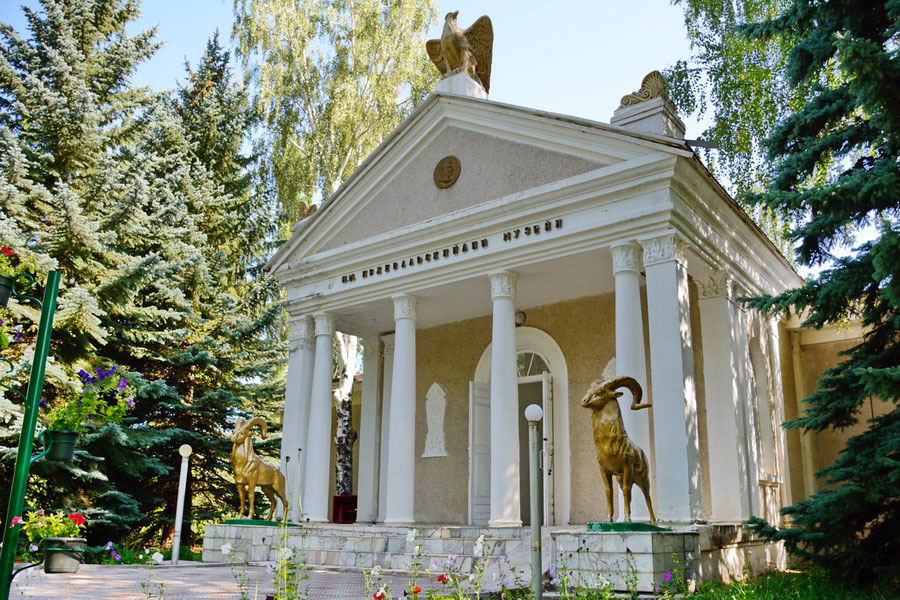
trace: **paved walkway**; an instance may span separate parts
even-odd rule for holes
[[[26,570],[14,579],[10,600],[21,598],[64,600],[150,600],[240,599],[239,588],[228,565],[196,563],[187,565],[183,562],[178,566],[156,566],[151,570],[144,566],[82,565],[76,574],[44,574],[39,567]],[[314,600],[363,600],[367,597],[362,573],[357,571],[314,570],[310,573],[308,597]],[[264,566],[252,565],[246,569],[249,583],[249,599],[262,600],[273,591],[272,578]],[[395,598],[407,587],[407,576],[384,574],[383,580],[390,583]],[[424,590],[440,585],[420,577],[418,584]]]

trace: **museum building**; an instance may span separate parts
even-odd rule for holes
[[[285,289],[290,328],[290,353],[284,415],[283,457],[300,455],[302,476],[287,469],[293,517],[299,519],[298,493],[310,523],[330,520],[332,467],[332,334],[336,330],[362,337],[365,351],[358,440],[357,521],[391,525],[428,524],[515,526],[529,523],[525,405],[543,405],[544,524],[563,525],[602,520],[607,511],[588,412],[579,402],[592,381],[619,374],[636,378],[653,407],[631,412],[628,392],[620,401],[627,436],[649,456],[652,503],[661,523],[738,523],[755,514],[777,521],[779,507],[792,502],[785,448],[782,360],[791,353],[787,324],[742,306],[738,297],[779,293],[804,283],[774,245],[712,177],[684,138],[684,127],[654,74],[646,77],[641,90],[625,96],[608,124],[493,102],[463,73],[447,79],[389,136],[317,211],[294,226],[293,236],[267,265]],[[643,496],[636,489],[632,502],[635,521],[649,518]]]

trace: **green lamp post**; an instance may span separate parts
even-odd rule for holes
[[[3,544],[0,550],[0,600],[9,600],[15,554],[17,549],[20,525],[11,525],[12,519],[22,513],[30,468],[33,461],[32,451],[41,395],[44,383],[44,379],[60,280],[60,273],[52,270],[48,275],[45,287],[43,302],[15,291],[15,282],[20,278],[33,279],[27,275],[18,275],[12,278],[4,277],[0,284],[0,298],[5,294],[4,287],[13,297],[31,300],[41,306],[41,316],[34,353],[29,383],[25,396],[24,415],[6,517],[3,529]]]

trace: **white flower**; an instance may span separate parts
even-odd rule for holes
[[[408,530],[406,537],[406,542],[410,542],[414,541],[418,534],[417,530],[414,528]]]
[[[692,579],[688,579],[686,583],[687,583],[689,593],[692,594],[696,591],[696,580]]]
[[[227,556],[231,554],[232,550],[232,546],[230,543],[226,543],[222,545],[221,549],[220,549],[223,555]]]
[[[153,561],[157,564],[162,564],[163,562],[163,554],[159,552],[154,552],[151,557]]]
[[[476,575],[475,573],[471,573],[468,578],[469,583],[475,583],[476,579]]]
[[[32,552],[36,552],[40,549],[39,548],[37,545],[33,544],[31,544],[29,548],[30,551]]]
[[[377,578],[381,576],[381,572],[382,570],[381,566],[375,566],[371,571],[371,575],[373,578]]]
[[[266,570],[267,574],[274,574],[275,570],[275,564],[272,562],[267,562],[265,566],[266,566]]]
[[[473,553],[475,557],[482,557],[484,554],[484,535],[481,535],[476,541],[473,549]]]
[[[281,560],[288,561],[293,557],[293,549],[285,547],[281,547],[279,550],[281,556]]]
[[[418,545],[415,547],[414,554],[416,555],[420,555],[421,553],[421,547],[422,546]]]

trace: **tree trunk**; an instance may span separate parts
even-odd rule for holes
[[[358,338],[337,332],[335,336],[336,340],[339,371],[338,376],[338,387],[333,391],[337,417],[337,424],[335,437],[336,455],[336,494],[341,495],[349,495],[353,493],[353,461],[352,457],[353,447],[358,437],[358,433],[352,426],[352,394],[355,377],[358,371]]]

